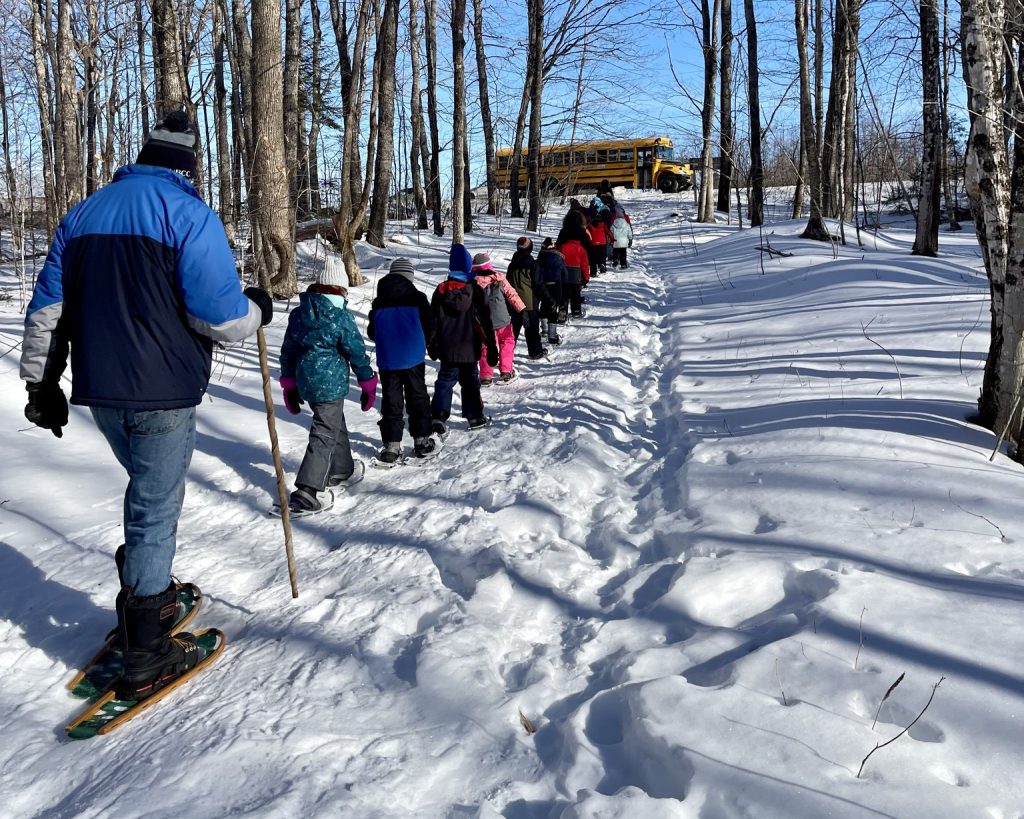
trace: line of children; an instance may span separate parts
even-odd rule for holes
[[[548,355],[541,335],[552,345],[561,343],[556,325],[566,322],[567,308],[574,319],[583,317],[581,290],[603,263],[604,232],[588,233],[586,214],[579,208],[567,212],[555,244],[548,237],[534,260],[532,239],[520,237],[507,276],[496,269],[486,252],[472,256],[463,244],[452,244],[447,278],[437,286],[430,300],[414,286],[414,265],[406,258],[395,259],[379,284],[369,313],[367,335],[375,341],[379,373],[375,373],[347,304],[343,266],[328,263],[291,313],[281,352],[281,385],[288,411],[297,415],[304,400],[314,413],[308,444],[288,506],[294,514],[309,514],[328,508],[333,501],[329,488],[348,485],[362,479],[362,464],[353,459],[343,409],[351,367],[361,389],[360,403],[364,412],[374,408],[378,383],[382,389],[380,430],[383,445],[376,460],[387,467],[402,460],[403,417],[406,413],[417,459],[436,455],[447,432],[456,384],[461,388],[462,414],[472,431],[489,425],[492,419],[485,414],[480,385],[490,386],[497,366],[503,383],[515,379],[514,348],[520,332],[525,331],[529,359],[537,360]],[[627,216],[611,211],[616,263],[625,268],[625,243],[632,238]],[[431,399],[425,383],[425,353],[440,364]]]

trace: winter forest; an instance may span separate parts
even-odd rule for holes
[[[358,819],[812,819],[846,817],[1024,819],[1024,556],[1024,11],[1008,0],[522,0],[12,0],[0,31],[0,423],[6,431],[0,482],[0,666],[10,742],[0,752],[0,815],[15,817],[354,817]],[[111,560],[128,535],[127,467],[88,401],[74,400],[72,367],[52,380],[72,399],[60,426],[39,423],[25,361],[38,351],[28,332],[64,215],[106,188],[177,111],[194,131],[195,173],[186,179],[223,230],[240,287],[269,294],[260,329],[242,340],[213,337],[177,523],[172,596],[189,626],[222,629],[215,664],[108,734],[67,738],[82,701],[75,675],[126,621],[124,563]],[[536,305],[506,289],[471,368],[438,420],[437,397],[449,363],[424,326],[422,363],[434,427],[417,434],[407,391],[408,426],[388,453],[382,298],[399,271],[430,310],[460,271],[469,293],[536,259]],[[304,517],[286,502],[285,480],[300,490],[320,413],[285,351],[310,292],[325,285],[348,318],[341,396],[356,476],[318,488],[332,499]],[[573,214],[589,239],[576,292],[548,309],[540,256],[549,249],[570,268]],[[504,310],[515,332],[506,353],[487,360]],[[89,302],[124,305],[120,289]]]

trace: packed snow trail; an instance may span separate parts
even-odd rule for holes
[[[266,516],[274,494],[254,344],[220,353],[200,424],[174,568],[208,595],[200,624],[224,628],[231,642],[218,664],[183,692],[89,749],[61,742],[60,729],[73,709],[62,685],[111,624],[123,475],[80,407],[61,442],[24,426],[15,367],[5,358],[8,397],[0,405],[14,437],[2,486],[0,568],[11,581],[0,605],[0,634],[11,683],[0,696],[10,715],[9,741],[0,753],[1,801],[14,816],[280,816],[573,818],[963,816],[1020,819],[1021,672],[1024,563],[1012,543],[1024,537],[1017,465],[986,460],[995,438],[962,422],[975,390],[985,342],[972,330],[986,302],[969,235],[945,260],[910,260],[906,233],[840,254],[794,238],[800,226],[780,222],[771,241],[795,256],[759,262],[755,232],[688,223],[684,197],[627,195],[636,236],[629,267],[591,282],[587,318],[563,328],[551,361],[517,360],[522,378],[483,391],[494,426],[470,434],[456,412],[440,457],[420,467],[373,470],[327,514],[294,521],[300,597],[291,602],[278,520]],[[351,294],[352,308],[364,323],[377,276],[397,254],[412,257],[425,292],[443,277],[447,242],[418,234],[393,236],[387,251],[360,248],[371,282]],[[346,413],[356,456],[368,461],[379,444],[376,418],[353,402]],[[305,448],[309,419],[281,413],[278,422],[286,468],[293,476]],[[466,243],[507,263],[518,235],[487,221]],[[940,673],[948,676],[925,718],[854,777],[862,756],[913,719]],[[902,670],[908,675],[870,727],[880,696]],[[267,334],[275,351],[286,322],[282,310]],[[3,313],[5,333],[17,333],[18,316]],[[538,729],[527,735],[520,713]]]

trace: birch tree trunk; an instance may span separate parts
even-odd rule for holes
[[[496,176],[496,152],[493,133],[493,127],[488,87],[486,55],[484,47],[482,0],[473,0],[474,22],[474,40],[477,69],[480,107],[485,150],[487,198],[487,214],[497,215],[498,199]],[[532,18],[528,24],[533,25]]]
[[[463,205],[463,198],[466,185],[465,180],[466,108],[465,69],[464,65],[466,0],[452,0],[451,20],[453,74],[454,92],[452,166],[453,187],[452,206],[452,231],[454,243],[464,243],[465,223]]]
[[[949,12],[949,1],[944,0],[942,23],[943,27],[942,42],[942,102],[941,106],[942,126],[941,173],[948,220],[948,231],[953,232],[963,230],[958,218],[958,210],[949,162],[950,125],[949,120],[950,81],[949,60],[950,47],[948,30]]]
[[[282,90],[283,84],[282,68],[281,13],[279,0],[253,0],[251,10],[252,42],[252,84],[253,162],[251,188],[258,190],[259,209],[257,216],[260,227],[259,279],[262,286],[281,298],[289,298],[297,292],[293,230],[284,145],[285,141]]]
[[[938,0],[920,0],[919,7],[921,39],[923,107],[923,151],[921,165],[920,191],[915,240],[912,250],[912,255],[936,256],[938,251],[942,133],[942,121],[939,92],[940,82],[940,54],[938,12]]]
[[[1018,303],[1024,270],[1021,262],[1024,207],[1020,206],[1020,189],[1014,190],[1013,183],[1021,184],[1019,168],[1012,170],[1005,134],[1002,88],[1005,64],[1003,36],[1006,20],[1006,7],[1003,0],[961,0],[961,35],[963,71],[967,88],[970,131],[966,156],[966,187],[990,287],[991,337],[979,403],[978,423],[991,429],[1002,429],[1008,425],[1024,375],[1019,362],[1024,360],[1020,348],[1022,311]],[[1010,440],[1020,447],[1021,428],[1019,420],[1008,433]],[[1008,280],[1012,275],[1013,281],[1011,294]]]
[[[701,179],[698,201],[698,222],[714,222],[714,175],[712,150],[713,142],[713,116],[717,76],[718,54],[718,22],[720,15],[720,0],[713,0],[713,6],[709,6],[708,0],[701,1],[702,24],[702,45],[704,65],[704,90],[701,114],[702,129]]]
[[[728,214],[730,210],[730,194],[734,164],[732,155],[734,141],[732,111],[732,9],[731,0],[721,0],[720,18],[721,22],[720,89],[719,101],[720,133],[719,139],[720,167],[716,210]]]
[[[759,94],[759,76],[757,30],[753,0],[744,0],[744,9],[747,35],[749,131],[750,153],[751,158],[750,173],[751,194],[748,208],[751,226],[757,227],[763,224],[764,184],[762,149],[762,133]]]

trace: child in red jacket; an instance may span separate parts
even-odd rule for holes
[[[585,224],[585,218],[577,211],[571,210],[563,220],[563,225],[555,244],[557,250],[562,253],[568,272],[567,292],[571,318],[582,318],[584,314],[582,307],[582,288],[589,282],[591,275],[588,250],[591,243]]]

